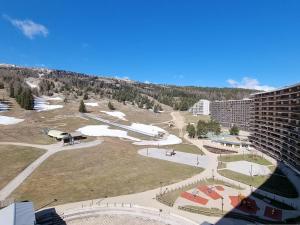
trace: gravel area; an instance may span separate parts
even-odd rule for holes
[[[96,217],[83,218],[78,220],[67,222],[67,225],[83,225],[81,224],[90,225],[166,225],[166,223],[161,222],[157,221],[147,218],[138,217],[129,215],[100,215]]]

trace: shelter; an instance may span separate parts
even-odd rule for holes
[[[68,136],[68,133],[66,132],[61,131],[57,130],[49,130],[48,132],[48,136],[53,137],[51,138],[56,138],[57,140],[61,140],[66,136]]]
[[[16,202],[0,210],[0,225],[35,225],[36,223],[34,207],[32,202]]]

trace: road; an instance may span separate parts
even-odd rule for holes
[[[94,140],[96,141],[84,142],[78,144],[66,146],[64,146],[60,143],[53,144],[49,145],[40,145],[24,143],[12,142],[0,142],[0,145],[12,145],[21,146],[32,147],[46,150],[46,153],[41,156],[29,165],[3,188],[0,191],[0,201],[5,199],[20,185],[21,185],[24,180],[37,168],[47,159],[52,155],[56,153],[61,151],[79,149],[92,147],[100,144],[103,142],[100,140]]]

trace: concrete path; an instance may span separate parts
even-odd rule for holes
[[[48,158],[52,155],[58,152],[66,150],[70,150],[86,148],[92,147],[98,145],[102,143],[102,141],[98,140],[94,140],[96,141],[84,142],[83,142],[79,144],[64,146],[60,143],[53,144],[49,145],[40,145],[24,143],[10,142],[0,142],[0,145],[11,145],[22,146],[38,148],[47,150],[46,151],[46,153],[41,156],[29,165],[3,188],[0,191],[0,201],[5,199],[20,185],[21,185],[24,180],[37,168]]]

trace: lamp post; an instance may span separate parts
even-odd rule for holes
[[[162,195],[162,186],[163,182],[160,182],[160,195]]]
[[[224,199],[225,198],[221,197],[221,201],[222,213],[223,214],[224,203]]]

